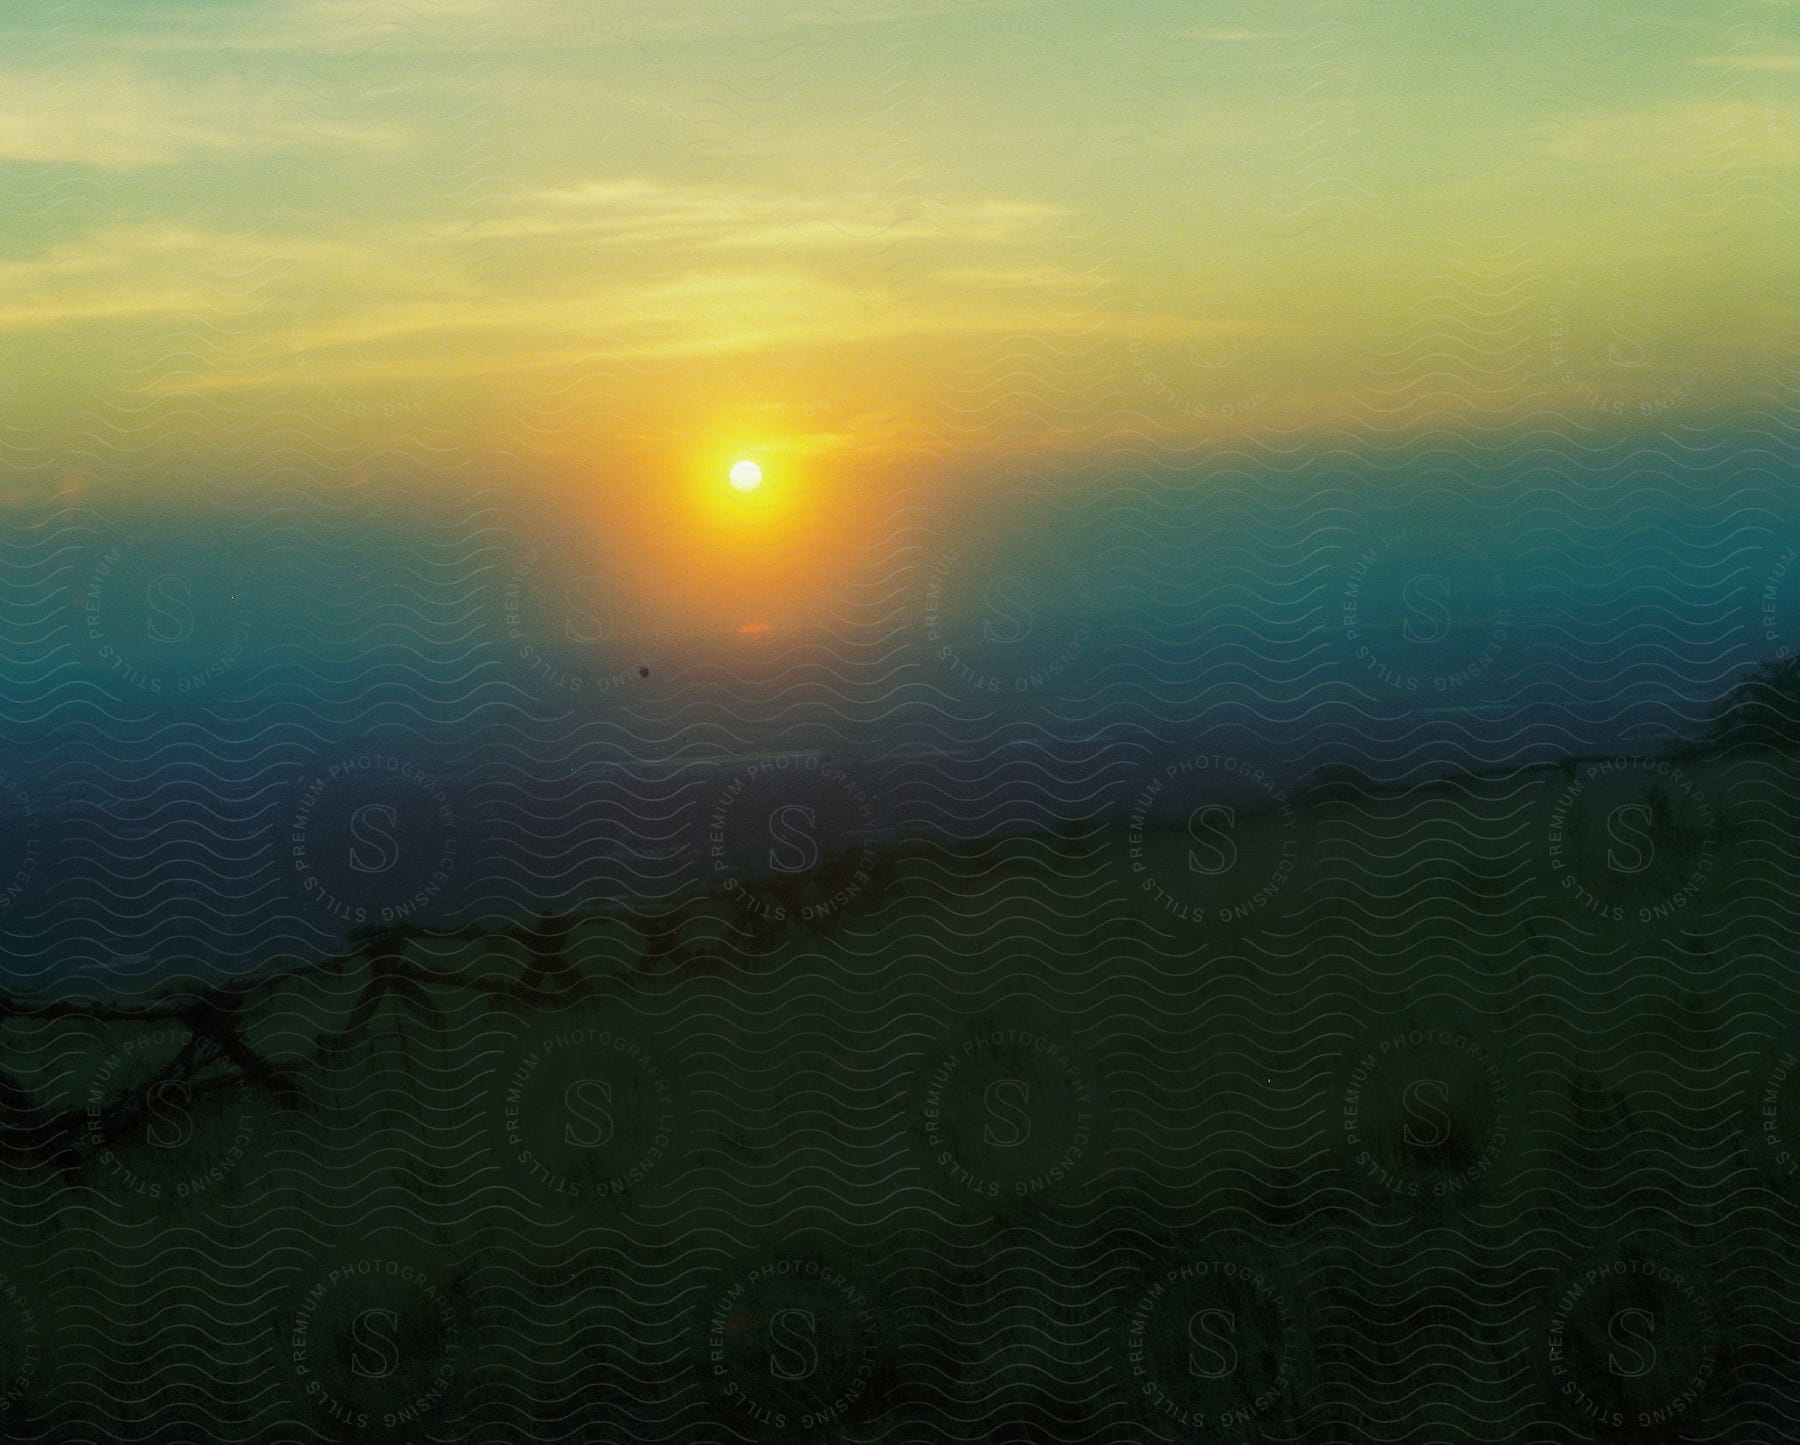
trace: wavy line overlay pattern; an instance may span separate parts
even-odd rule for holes
[[[1520,222],[1417,282],[1419,321],[1376,339],[1334,431],[1303,430],[1228,324],[1170,348],[1156,299],[1125,283],[1112,230],[1073,228],[1043,305],[1059,322],[971,341],[911,449],[921,477],[972,443],[1050,436],[1076,393],[1111,419],[1095,487],[1016,463],[989,480],[1016,526],[952,533],[927,483],[897,481],[868,504],[858,565],[811,625],[701,643],[638,637],[605,587],[572,576],[503,475],[584,408],[624,436],[643,420],[608,392],[617,362],[574,357],[481,462],[449,447],[419,399],[358,382],[382,357],[325,343],[331,320],[282,300],[279,259],[222,259],[215,303],[129,359],[145,382],[205,369],[275,317],[296,400],[276,421],[268,466],[196,536],[72,481],[27,416],[0,417],[8,491],[0,551],[0,1422],[17,1441],[1666,1441],[1786,1441],[1800,1427],[1800,525],[1793,367],[1757,378],[1730,426],[1693,412],[1696,385],[1650,365],[1630,310],[1598,330]],[[1291,166],[1269,244],[1302,267],[1375,204],[1343,153],[1363,114],[1337,7],[1302,8]],[[912,30],[893,6],[894,82],[850,107],[887,210],[864,212],[863,246],[932,214],[930,165],[910,144]],[[1193,27],[1145,63],[1088,144],[1123,159],[1209,82],[1238,33]],[[211,435],[239,424],[237,391],[191,389],[171,412],[120,404],[99,416],[77,470],[103,474],[171,427]],[[809,72],[806,29],[698,63],[701,93],[721,114]],[[462,119],[449,186],[475,210],[519,165],[479,106]],[[292,79],[321,117],[364,89],[388,19]],[[1761,173],[1724,164],[1704,212],[1791,217]],[[971,70],[1002,75],[1042,7],[1015,6],[983,28]],[[552,17],[543,44],[605,43],[661,11]],[[22,196],[26,207],[129,206],[103,173]],[[779,382],[777,358],[744,360],[723,383],[752,408]],[[1237,316],[1245,299],[1217,280],[1199,319]],[[496,242],[477,227],[455,245],[473,275]],[[345,419],[385,437],[376,455],[341,440]],[[695,188],[730,176],[717,156],[693,163]],[[908,299],[899,265],[875,312]]]

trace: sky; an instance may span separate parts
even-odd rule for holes
[[[343,920],[309,910],[278,841],[308,776],[366,752],[448,779],[473,853],[451,911],[526,909],[615,856],[670,857],[672,820],[731,762],[807,751],[854,766],[896,831],[925,836],[1087,817],[1171,748],[1232,752],[1297,783],[1344,758],[1380,778],[1665,743],[1695,730],[1736,676],[1800,645],[1800,499],[1793,488],[1797,6],[1773,3],[1180,3],[964,0],[256,0],[0,6],[0,815],[38,820],[0,828],[0,884],[41,837],[41,897],[0,920],[26,973],[57,966],[75,932],[93,959],[156,949],[253,957],[301,915],[330,943]],[[748,494],[725,479],[747,457],[765,476]]]
[[[1776,0],[1468,5],[1429,0],[1221,5],[1126,0],[683,0],[307,0],[15,4],[0,19],[0,342],[0,498],[24,515],[58,498],[201,519],[297,483],[323,508],[363,487],[388,486],[423,518],[471,478],[513,495],[534,544],[594,562],[649,622],[684,612],[708,629],[817,612],[871,556],[859,543],[902,489],[954,525],[1007,526],[1010,484],[1090,494],[1120,456],[1182,459],[1330,448],[1344,438],[1753,426],[1793,355],[1793,184],[1800,151],[1796,6]],[[765,466],[764,491],[734,499],[721,478],[741,455]]]

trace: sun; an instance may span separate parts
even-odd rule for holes
[[[747,492],[755,490],[762,483],[763,475],[760,466],[752,460],[744,459],[736,462],[730,469],[729,478],[731,485],[740,491]]]

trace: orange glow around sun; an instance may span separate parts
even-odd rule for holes
[[[862,462],[814,453],[803,441],[746,429],[721,430],[679,450],[599,440],[570,457],[550,489],[540,495],[540,528],[560,533],[562,561],[545,565],[585,575],[594,591],[607,598],[622,634],[763,637],[819,625],[849,580],[888,536],[885,507],[877,501],[892,493]],[[731,481],[733,467],[748,460],[761,472],[757,485],[747,490]]]

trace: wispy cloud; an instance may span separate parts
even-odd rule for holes
[[[1180,32],[1184,38],[1218,44],[1250,44],[1294,37],[1298,32],[1287,30],[1256,29],[1240,26],[1213,26],[1192,28]]]
[[[1790,102],[1728,101],[1672,103],[1563,118],[1541,124],[1547,151],[1561,161],[1586,165],[1624,167],[1635,173],[1690,176],[1709,172],[1781,169],[1800,164],[1800,107]]]
[[[303,266],[344,267],[355,253],[336,243],[209,233],[179,224],[116,227],[58,245],[33,259],[0,263],[0,332],[46,329],[66,324],[213,312],[229,301],[219,278],[230,275],[232,292],[253,297],[276,278]]]
[[[1021,239],[1066,216],[1063,207],[1013,198],[935,196],[928,201],[912,194],[865,190],[823,195],[688,184],[632,176],[540,191],[528,196],[514,214],[481,227],[491,237],[582,236],[588,244],[623,246],[684,246],[699,249],[749,251],[776,248],[790,252],[864,244],[921,241],[998,244]]]
[[[136,51],[361,54],[383,44],[415,53],[466,53],[475,43],[495,50],[721,40],[808,30],[844,30],[976,14],[1031,18],[1055,9],[1043,0],[860,0],[854,4],[822,4],[815,0],[557,0],[292,0],[225,11],[210,0],[199,0],[178,24],[138,30],[125,42]]]
[[[0,74],[0,162],[73,164],[108,169],[171,164],[193,155],[304,146],[390,148],[403,143],[404,135],[393,127],[325,117],[297,102],[290,110],[279,96],[247,75],[215,77],[202,84],[176,84],[117,64],[66,71],[17,67]]]
[[[1784,74],[1800,72],[1800,53],[1770,53],[1732,54],[1700,57],[1693,63],[1703,67],[1747,72]]]
[[[1054,265],[1026,263],[1006,266],[948,268],[935,273],[938,280],[950,285],[988,290],[1036,290],[1068,293],[1087,291],[1107,283],[1107,278],[1099,272],[1073,270]]]

